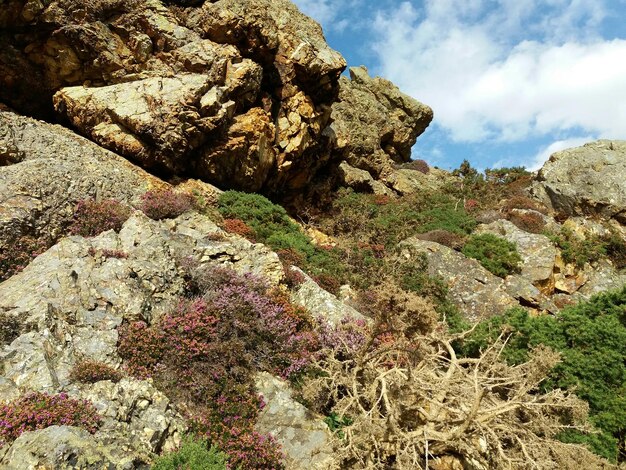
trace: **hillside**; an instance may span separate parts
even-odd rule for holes
[[[0,462],[0,468],[111,469],[388,469],[623,468],[626,456],[626,142],[603,140],[553,154],[537,174],[518,168],[487,169],[481,174],[466,161],[452,173],[411,158],[411,148],[433,119],[433,110],[359,66],[342,75],[347,62],[326,44],[321,27],[287,0],[162,1],[158,0],[7,0],[0,11]]]

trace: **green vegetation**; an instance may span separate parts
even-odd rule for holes
[[[567,228],[561,228],[560,233],[548,233],[546,234],[561,251],[563,259],[566,263],[574,263],[578,268],[582,268],[588,263],[593,263],[605,257],[609,258],[615,265],[619,269],[626,267],[626,243],[618,234],[611,231],[608,235],[603,237],[597,236],[591,236],[584,239],[577,235]]]
[[[227,456],[213,447],[209,447],[205,440],[195,438],[192,436],[185,436],[181,444],[180,448],[173,452],[162,456],[156,459],[152,467],[153,470],[227,470]]]
[[[519,265],[521,262],[521,258],[518,253],[515,244],[492,234],[479,234],[471,236],[463,248],[462,251],[465,256],[476,259],[486,269],[497,276],[505,278],[508,275],[519,271]]]
[[[340,261],[338,252],[331,249],[326,250],[313,245],[310,239],[288,215],[284,208],[273,203],[263,196],[235,191],[227,191],[221,195],[218,202],[221,215],[226,219],[231,230],[245,231],[247,236],[266,244],[278,252],[288,252],[295,253],[300,261],[298,266],[314,277],[334,276],[342,278],[345,274],[345,267]],[[235,224],[234,219],[240,222]]]
[[[469,338],[459,345],[459,351],[466,356],[476,357],[503,332],[510,337],[502,355],[511,364],[519,364],[526,360],[534,347],[543,344],[561,353],[563,361],[553,369],[542,386],[548,390],[557,388],[570,389],[589,403],[591,421],[601,432],[595,435],[585,435],[574,432],[566,432],[560,437],[567,442],[585,443],[596,453],[616,462],[620,453],[624,457],[626,432],[626,287],[620,291],[598,295],[589,301],[565,309],[556,317],[549,316],[531,317],[524,310],[515,309],[502,316],[492,318],[480,324]]]

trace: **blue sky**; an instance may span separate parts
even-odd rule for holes
[[[599,138],[626,139],[626,0],[294,0],[300,9],[321,23],[329,43],[345,56],[350,66],[366,65],[371,73],[390,79],[403,91],[434,108],[435,119],[427,131],[419,138],[413,150],[413,158],[422,158],[441,168],[455,168],[465,157],[477,168],[523,165],[536,170],[553,152]]]

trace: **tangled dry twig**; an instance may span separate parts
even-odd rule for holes
[[[317,364],[324,373],[310,382],[303,392],[308,403],[318,403],[320,410],[329,410],[341,417],[350,417],[351,424],[335,437],[342,468],[379,469],[471,468],[480,469],[522,469],[613,468],[609,464],[582,447],[562,443],[555,439],[560,432],[573,428],[586,431],[587,404],[574,395],[555,390],[545,393],[540,390],[540,385],[550,370],[559,360],[558,354],[546,348],[535,348],[529,361],[517,366],[509,366],[500,357],[507,340],[503,336],[478,358],[458,358],[452,345],[457,338],[440,328],[431,333],[405,335],[407,322],[397,318],[393,321],[383,318],[374,325],[371,337],[358,349],[350,351],[346,344],[339,344]]]

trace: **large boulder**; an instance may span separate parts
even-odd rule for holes
[[[492,316],[501,314],[510,308],[520,304],[507,292],[503,279],[492,274],[484,268],[475,260],[467,258],[461,253],[440,244],[412,237],[398,244],[402,255],[407,261],[419,262],[419,257],[424,256],[428,263],[428,275],[441,278],[448,286],[451,299],[460,310],[464,317],[472,322],[476,322]]]
[[[533,189],[533,193],[556,211],[568,216],[585,215],[592,215],[604,218],[613,218],[626,225],[626,141],[616,141],[602,140],[589,143],[583,146],[554,153],[538,173]]]
[[[79,428],[70,426],[52,426],[41,430],[24,433],[16,439],[0,460],[2,468],[8,470],[53,469],[58,470],[87,469],[94,470],[98,469],[125,470],[146,467],[147,462],[136,461],[134,456],[129,454],[114,443],[105,444],[96,437]]]
[[[150,188],[157,188],[167,186],[162,181],[133,165],[123,158],[104,149],[60,126],[48,124],[7,111],[0,110],[0,153],[5,147],[7,158],[3,161],[0,155],[0,251],[9,243],[14,242],[22,236],[47,237],[54,239],[62,235],[77,203],[81,200],[91,198],[114,198],[126,203],[137,202],[140,195]]]

